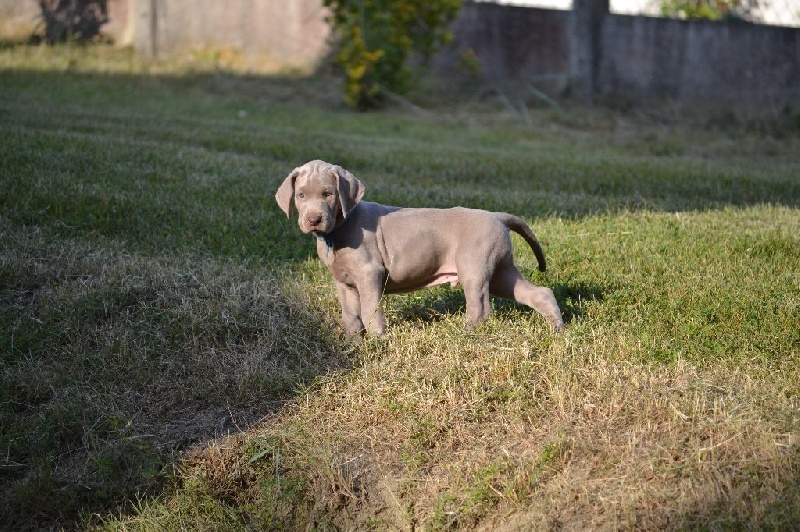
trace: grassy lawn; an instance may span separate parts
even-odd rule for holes
[[[64,527],[117,530],[240,529],[584,529],[789,528],[800,521],[800,134],[791,128],[666,119],[598,110],[530,108],[532,128],[515,120],[499,102],[488,100],[411,115],[400,109],[358,115],[339,104],[336,80],[255,77],[216,70],[198,62],[149,63],[111,48],[3,47],[0,53],[0,522],[12,529]],[[568,324],[562,334],[551,334],[541,316],[499,300],[489,321],[474,331],[465,330],[462,292],[444,287],[385,299],[389,336],[357,342],[343,337],[332,279],[313,253],[315,243],[277,209],[273,192],[292,168],[316,157],[342,165],[364,181],[368,200],[407,206],[465,206],[512,212],[528,220],[543,245],[550,269],[539,274],[532,252],[515,236],[517,264],[534,283],[553,287]]]

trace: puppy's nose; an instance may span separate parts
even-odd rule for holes
[[[314,226],[318,225],[322,220],[322,215],[318,213],[316,214],[309,214],[307,217],[307,221],[309,225]]]

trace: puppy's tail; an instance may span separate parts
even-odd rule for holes
[[[542,249],[535,235],[525,221],[518,217],[507,213],[499,212],[494,212],[493,215],[503,223],[506,227],[522,236],[532,249],[538,261],[539,271],[546,272],[546,260]]]

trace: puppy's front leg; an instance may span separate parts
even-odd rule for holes
[[[360,316],[361,303],[359,294],[357,290],[347,286],[343,283],[336,283],[338,297],[342,308],[342,318],[343,324],[347,333],[353,336],[361,336],[364,332],[364,326]]]
[[[361,281],[358,285],[358,291],[360,296],[361,310],[361,317],[366,326],[367,331],[372,335],[381,336],[385,333],[386,328],[384,315],[380,305],[380,301],[383,291],[385,273],[382,269],[372,272]]]

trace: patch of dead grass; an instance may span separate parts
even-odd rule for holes
[[[747,525],[788,526],[798,515],[797,475],[800,462],[792,412],[797,412],[797,400],[787,393],[796,374],[762,375],[746,370],[731,372],[715,365],[701,369],[685,360],[668,367],[620,361],[620,348],[626,341],[604,343],[578,353],[572,346],[581,336],[599,331],[569,331],[553,340],[537,329],[510,335],[488,330],[465,336],[457,323],[447,319],[422,331],[403,330],[384,342],[367,343],[362,364],[350,375],[320,379],[293,406],[262,426],[236,437],[237,444],[279,437],[282,457],[279,465],[272,461],[262,474],[273,479],[285,474],[305,488],[288,499],[290,522],[353,528],[468,528],[512,530],[567,528],[611,528],[666,529]],[[244,456],[241,450],[230,450],[222,464],[215,458],[218,447],[197,451],[197,462],[221,484],[235,482]],[[256,499],[250,488],[235,490],[236,508]]]

